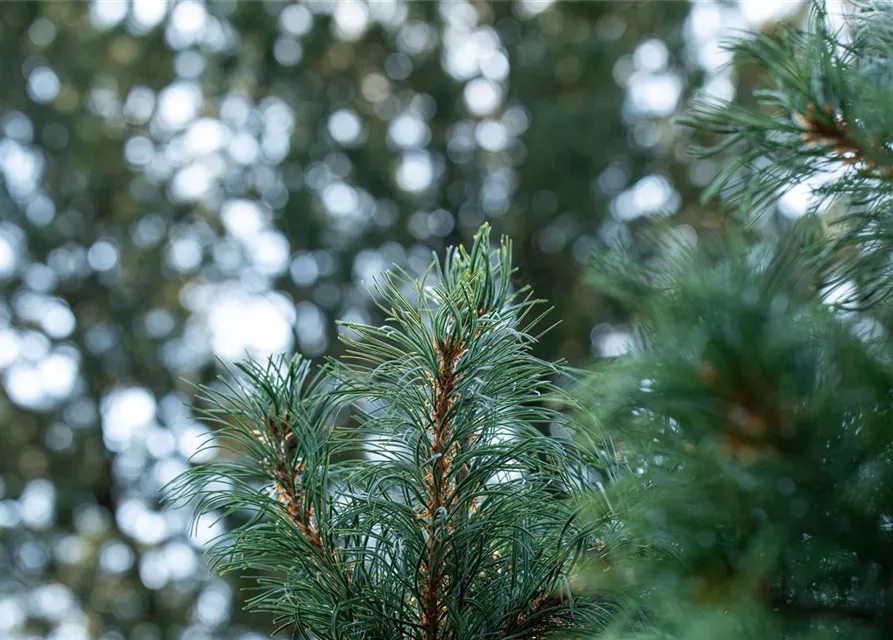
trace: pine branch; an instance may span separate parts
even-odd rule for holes
[[[533,329],[542,317],[530,313],[537,303],[526,288],[514,289],[508,241],[491,250],[486,227],[469,249],[452,249],[419,280],[397,270],[373,285],[372,295],[387,317],[383,326],[345,324],[346,365],[330,361],[318,379],[307,382],[307,362],[275,360],[267,367],[244,365],[248,388],[208,394],[213,406],[207,414],[224,425],[214,437],[234,452],[235,460],[198,465],[173,487],[172,496],[195,504],[198,513],[218,513],[243,520],[211,549],[223,570],[260,572],[261,590],[250,606],[275,613],[283,624],[320,638],[399,638],[409,640],[533,639],[555,628],[580,629],[607,615],[591,600],[562,587],[594,541],[594,529],[579,518],[579,505],[566,494],[579,489],[601,463],[573,438],[543,436],[544,425],[575,428],[566,416],[550,406],[562,395],[551,380],[564,372],[561,364],[544,362],[532,355]],[[350,419],[333,427],[335,415]]]
[[[893,295],[887,258],[893,248],[893,235],[889,231],[893,201],[893,40],[893,4],[856,1],[840,29],[831,28],[823,3],[813,2],[809,32],[785,28],[771,35],[761,34],[733,45],[740,59],[763,69],[772,86],[756,93],[757,107],[706,100],[696,101],[690,116],[682,123],[723,139],[713,146],[694,150],[700,158],[730,153],[737,155],[702,194],[708,200],[720,194],[751,219],[772,209],[778,199],[793,188],[806,184],[811,192],[810,213],[819,213],[836,203],[844,211],[826,225],[813,257],[823,271],[828,291],[840,291],[840,284],[852,291],[839,302],[847,308],[862,308],[880,303]]]
[[[805,295],[799,283],[814,279],[814,266],[794,241],[777,245],[768,255],[730,242],[723,260],[712,260],[695,251],[680,261],[672,287],[647,294],[639,303],[647,336],[629,357],[601,369],[592,387],[592,410],[605,436],[613,439],[630,471],[608,489],[609,500],[594,502],[605,525],[607,570],[594,572],[592,588],[616,594],[631,619],[623,628],[629,638],[674,637],[840,637],[857,631],[867,637],[885,637],[890,590],[886,569],[892,544],[885,515],[893,504],[889,427],[893,389],[893,364],[886,341],[863,340],[854,333],[850,318],[838,316],[815,296]],[[649,621],[639,633],[632,622],[640,618]]]
[[[697,155],[707,158],[734,148],[743,151],[739,159],[720,174],[702,196],[708,200],[724,189],[728,198],[753,210],[771,203],[778,194],[805,180],[834,173],[835,165],[856,169],[825,176],[824,184],[816,189],[818,195],[862,197],[879,188],[887,195],[889,188],[880,178],[888,177],[893,163],[893,150],[890,146],[889,116],[885,112],[893,100],[893,85],[884,74],[889,61],[893,12],[887,3],[856,3],[863,10],[848,14],[846,31],[831,30],[823,3],[812,3],[809,32],[783,28],[772,34],[759,34],[729,45],[743,61],[763,69],[771,83],[770,88],[753,93],[759,104],[753,108],[730,102],[718,102],[707,99],[696,101],[690,116],[682,122],[701,131],[725,136],[717,145],[696,150]],[[866,55],[869,40],[875,55]]]

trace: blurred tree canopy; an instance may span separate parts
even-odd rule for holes
[[[157,489],[184,469],[205,432],[189,411],[191,384],[211,381],[224,361],[290,350],[313,358],[338,351],[334,320],[375,321],[374,308],[363,285],[394,263],[416,272],[428,265],[431,251],[468,240],[483,221],[512,236],[523,279],[554,304],[563,323],[540,344],[542,355],[578,361],[623,350],[623,312],[581,286],[577,273],[592,251],[603,245],[633,245],[639,228],[672,216],[676,231],[689,240],[716,218],[688,202],[718,172],[717,160],[689,160],[686,138],[672,120],[693,85],[730,98],[735,79],[716,40],[742,20],[735,5],[706,2],[405,2],[394,0],[320,2],[106,0],[74,3],[3,2],[0,6],[0,366],[2,372],[0,472],[0,635],[61,638],[253,637],[266,629],[240,611],[238,585],[209,577],[199,549],[223,525],[206,520],[191,534],[187,513],[159,511]]]

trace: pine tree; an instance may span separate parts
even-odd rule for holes
[[[593,279],[598,287],[624,301],[639,319],[635,347],[628,356],[599,368],[586,388],[598,430],[625,468],[597,508],[606,549],[591,568],[591,589],[624,605],[606,638],[893,638],[893,353],[890,346],[893,147],[893,4],[856,2],[841,23],[816,4],[805,31],[786,27],[745,39],[736,46],[738,60],[764,70],[768,87],[735,103],[697,102],[687,123],[720,140],[700,155],[738,154],[703,196],[724,198],[749,228],[713,245],[669,250],[648,266],[615,254],[596,262]],[[808,215],[769,234],[767,222],[782,195],[804,182],[812,188]]]
[[[344,325],[348,353],[343,362],[328,362],[315,374],[303,358],[276,358],[265,364],[241,363],[242,381],[204,389],[205,417],[219,426],[210,445],[220,452],[216,460],[195,467],[171,486],[171,500],[192,504],[198,513],[230,518],[234,527],[209,550],[220,571],[255,576],[259,590],[248,606],[272,615],[283,629],[292,628],[309,638],[455,640],[494,638],[539,638],[551,630],[587,629],[602,619],[603,605],[575,597],[568,578],[584,551],[599,546],[570,493],[577,493],[597,470],[585,449],[569,436],[573,426],[555,406],[562,395],[553,382],[563,376],[563,364],[542,361],[531,354],[541,316],[528,288],[513,288],[509,242],[491,251],[487,228],[483,228],[470,249],[453,249],[419,280],[401,272],[388,275],[370,291],[387,319],[383,326]]]

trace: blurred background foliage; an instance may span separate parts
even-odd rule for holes
[[[208,382],[232,359],[296,350],[312,357],[338,353],[335,319],[376,320],[363,284],[394,263],[416,272],[448,244],[467,242],[483,220],[513,238],[520,276],[554,304],[562,324],[540,344],[541,356],[566,358],[574,364],[622,353],[629,341],[622,311],[586,288],[579,275],[590,253],[608,245],[636,248],[643,231],[660,225],[690,244],[722,223],[721,213],[698,206],[696,195],[721,167],[717,160],[691,160],[688,132],[673,123],[695,87],[729,99],[739,81],[719,43],[733,31],[796,12],[797,2],[617,2],[337,0],[327,2],[96,0],[89,2],[0,2],[0,488],[0,636],[28,638],[258,638],[267,636],[265,621],[241,613],[239,584],[210,576],[199,550],[224,525],[206,520],[190,533],[188,511],[161,511],[157,489],[184,469],[206,431],[189,410],[191,383]],[[779,216],[798,215],[797,202],[781,202]]]

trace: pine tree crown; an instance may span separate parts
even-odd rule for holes
[[[491,250],[487,227],[479,231],[470,249],[452,248],[419,279],[399,270],[384,276],[370,290],[386,319],[380,327],[345,322],[343,338],[348,350],[342,362],[329,361],[314,375],[308,362],[298,356],[238,365],[244,382],[224,381],[219,389],[203,389],[204,417],[218,426],[208,446],[218,451],[217,460],[193,467],[168,489],[171,502],[191,504],[197,515],[211,514],[231,520],[232,529],[212,543],[210,553],[219,570],[255,577],[258,592],[248,606],[272,614],[279,625],[320,639],[353,638],[420,639],[538,638],[547,630],[590,628],[601,616],[593,601],[575,595],[571,575],[583,552],[598,545],[570,496],[597,474],[598,461],[570,435],[573,425],[555,404],[565,396],[554,381],[566,371],[562,363],[541,361],[531,353],[543,315],[528,289],[512,286],[511,244],[506,240]]]

